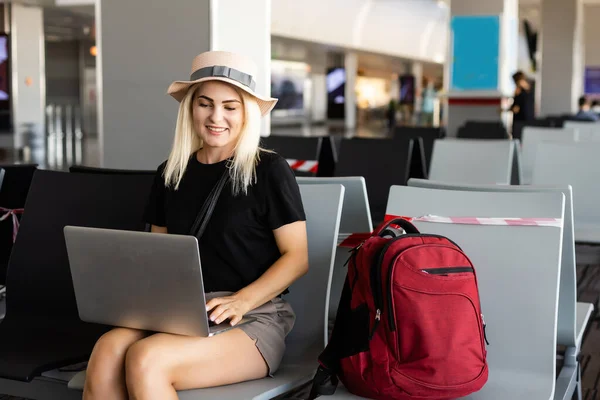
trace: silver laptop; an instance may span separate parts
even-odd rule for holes
[[[197,238],[189,236],[66,226],[64,231],[68,256],[80,320],[121,327],[191,336],[207,337],[232,329],[228,320],[216,326],[208,319]],[[237,326],[251,322],[254,318],[244,318]]]

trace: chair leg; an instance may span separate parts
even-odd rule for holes
[[[578,350],[574,347],[570,347],[566,349],[564,357],[564,363],[557,377],[554,396],[554,400],[571,400],[575,397],[575,393],[577,392],[578,400],[582,400],[580,393],[580,378],[579,380],[580,373],[579,364],[576,355]]]
[[[576,399],[579,400],[583,400],[582,389],[581,369],[581,365],[579,363],[577,368],[578,370],[577,376],[576,391]]]

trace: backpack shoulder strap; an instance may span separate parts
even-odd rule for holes
[[[197,237],[197,240],[201,238],[204,232],[216,205],[216,203],[224,187],[229,179],[229,171],[226,169],[221,177],[209,194],[209,195],[202,206],[190,231],[190,234]]]
[[[419,230],[410,222],[403,218],[395,218],[383,224],[383,226],[378,230],[377,234],[380,236],[384,236],[389,233],[389,229],[394,225],[398,226],[408,234],[420,234]]]
[[[312,384],[311,392],[308,400],[313,400],[322,395],[331,395],[335,393],[339,380],[337,376],[340,366],[340,361],[345,350],[341,347],[344,343],[344,335],[348,333],[348,324],[352,315],[350,307],[352,292],[348,278],[346,278],[341,295],[336,317],[336,321],[328,344],[319,357],[319,367],[313,379]]]
[[[336,375],[331,371],[320,365],[313,379],[311,391],[308,400],[313,400],[321,396],[333,395],[337,388],[338,383],[338,379]]]

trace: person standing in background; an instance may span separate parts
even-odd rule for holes
[[[530,121],[535,118],[534,107],[534,95],[531,84],[528,80],[525,74],[521,71],[517,71],[513,76],[516,87],[512,105],[510,110],[513,112],[513,121]]]

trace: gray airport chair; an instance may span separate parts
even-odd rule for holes
[[[301,185],[341,184],[345,187],[345,191],[340,224],[340,235],[361,232],[370,232],[372,229],[372,223],[366,189],[365,179],[362,177],[297,177],[296,180]]]
[[[482,390],[466,398],[471,399],[499,400],[514,399],[533,400],[552,399],[555,391],[556,335],[562,228],[542,227],[467,225],[417,222],[416,226],[423,232],[444,235],[456,242],[472,260],[477,272],[483,312],[487,323],[488,349],[489,380]],[[392,186],[386,213],[407,216],[420,216],[428,214],[443,216],[509,217],[537,217],[564,218],[564,195],[560,193],[504,193],[452,191]],[[322,399],[357,399],[339,387],[336,394]]]
[[[572,190],[570,186],[511,186],[489,185],[456,185],[440,182],[416,179],[410,179],[407,186],[433,189],[486,192],[524,192],[561,193],[565,195],[565,211],[559,291],[559,298],[557,344],[566,347],[565,356],[565,365],[560,373],[557,386],[557,394],[565,394],[559,398],[570,398],[573,394],[576,382],[578,390],[581,390],[580,374],[577,356],[580,352],[583,336],[594,308],[594,304],[586,303],[577,303],[577,288],[576,265],[573,217]],[[561,387],[561,383],[567,384]]]
[[[533,185],[571,185],[573,189],[573,198],[575,233],[576,242],[600,244],[600,208],[598,204],[600,200],[600,156],[600,143],[590,142],[568,143],[544,143],[539,145],[533,173]]]
[[[458,243],[472,260],[477,270],[483,311],[486,316],[488,338],[492,344],[488,347],[488,358],[490,377],[485,387],[480,392],[468,397],[475,399],[550,399],[554,396],[555,378],[558,294],[560,263],[562,248],[562,228],[439,224],[416,223],[421,231],[435,233],[449,237]],[[444,216],[506,217],[533,217],[564,218],[564,195],[560,193],[507,193],[467,192],[396,187],[391,187],[387,213],[414,216],[429,214]],[[536,296],[531,296],[531,288],[536,288]]]
[[[330,177],[332,178],[297,177],[297,182],[302,185],[342,184],[345,188],[340,227],[339,243],[350,234],[354,233],[371,232],[373,228],[370,211],[365,181],[363,177]],[[336,251],[329,306],[330,331],[335,319],[347,271],[345,265],[349,256],[349,249],[337,247]]]
[[[390,185],[405,185],[409,178],[415,140],[407,138],[402,140],[396,139],[356,138],[344,139],[340,143],[339,157],[335,169],[335,176],[340,177],[348,176],[352,177],[361,176],[365,178],[372,220],[376,226],[384,220],[388,193]]]
[[[57,399],[61,400],[76,397],[67,390],[66,384],[42,375],[45,371],[84,361],[88,358],[96,341],[109,328],[98,324],[83,323],[79,318],[64,241],[63,229],[65,225],[83,225],[92,227],[131,230],[142,230],[144,226],[142,214],[153,180],[152,176],[131,175],[127,176],[90,175],[41,170],[37,170],[26,186],[27,200],[16,243],[12,251],[6,280],[9,291],[6,317],[0,326],[0,393],[25,398],[50,400]],[[8,189],[8,172],[2,189]]]
[[[600,141],[600,123],[596,122],[574,121],[564,121],[564,127],[577,130],[579,133],[579,141]]]
[[[475,140],[446,138],[435,141],[429,178],[433,180],[445,182],[476,184],[510,184],[512,178],[513,162],[515,145],[513,141],[507,140]]]
[[[307,226],[309,246],[309,272],[292,285],[289,294],[284,297],[293,307],[297,317],[295,327],[286,339],[287,347],[281,367],[273,377],[220,387],[204,389],[181,391],[177,394],[181,400],[217,399],[221,400],[258,399],[271,399],[287,392],[311,380],[316,370],[318,356],[325,346],[327,339],[327,315],[329,291],[333,266],[333,258],[339,229],[344,191],[344,187],[340,185],[299,185],[307,218]],[[85,373],[80,373],[69,382],[69,388],[82,391],[85,381]]]
[[[523,179],[522,184],[531,184],[538,145],[544,142],[575,143],[578,140],[579,134],[577,130],[573,128],[534,127],[528,126],[524,128],[523,127],[521,157]]]

